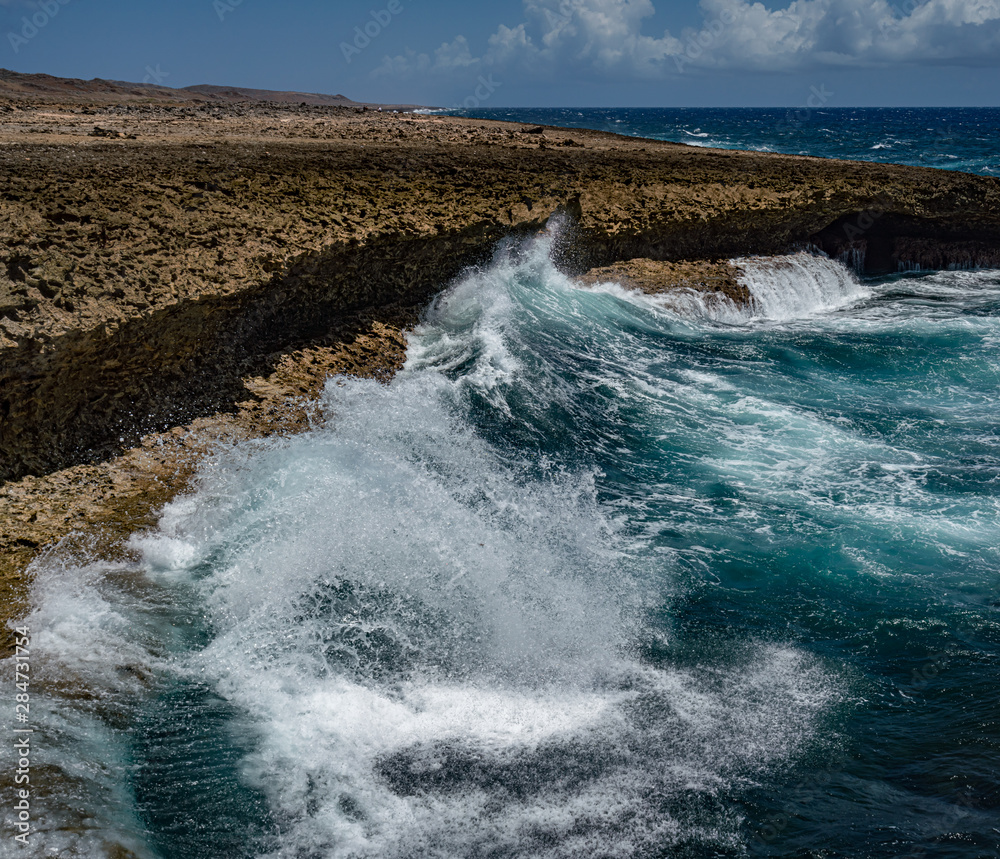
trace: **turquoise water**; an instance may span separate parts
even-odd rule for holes
[[[578,108],[488,108],[448,111],[462,116],[597,130],[713,148],[741,149],[931,167],[1000,177],[1000,108],[837,108],[835,98],[823,88],[812,90],[802,105],[789,108]]]
[[[999,856],[1000,453],[996,401],[1000,371],[1000,272],[910,274],[862,284],[837,262],[800,253],[788,262],[744,261],[755,304],[749,311],[690,295],[658,300],[608,285],[579,289],[550,261],[551,235],[524,246],[510,247],[442,293],[411,338],[406,368],[389,384],[343,378],[329,380],[316,426],[300,437],[233,445],[206,463],[192,493],[166,507],[158,528],[133,540],[133,559],[111,563],[81,546],[66,546],[40,563],[31,625],[49,695],[39,713],[54,792],[38,809],[43,830],[28,855],[91,856],[115,842],[143,857],[963,857]]]

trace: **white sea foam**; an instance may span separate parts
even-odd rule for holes
[[[650,614],[670,592],[670,566],[637,554],[615,511],[600,501],[598,472],[560,469],[488,441],[490,421],[511,416],[515,393],[541,412],[563,401],[542,352],[524,349],[523,332],[543,325],[553,344],[594,327],[613,361],[625,361],[633,328],[657,330],[666,309],[620,290],[579,290],[550,263],[548,236],[528,250],[503,252],[493,266],[472,273],[433,305],[413,339],[406,368],[389,386],[362,380],[333,379],[323,395],[327,421],[296,439],[240,445],[205,464],[191,494],[166,506],[158,529],[132,540],[136,564],[41,565],[31,625],[47,630],[40,643],[52,655],[50,682],[62,677],[106,697],[109,710],[142,698],[150,677],[167,686],[207,688],[253,729],[239,764],[239,777],[264,797],[281,837],[260,847],[267,856],[371,857],[501,855],[513,857],[634,856],[678,844],[738,848],[740,816],[724,797],[798,755],[814,737],[815,723],[838,694],[836,682],[812,659],[790,647],[748,643],[705,665],[678,667],[639,656],[645,643],[664,634]],[[103,837],[150,856],[126,790],[114,796],[115,770],[129,759],[121,734],[107,730],[114,715],[69,698],[60,702],[62,732],[53,752],[90,787],[73,792],[83,803],[107,803],[78,836],[71,835],[69,800],[51,807],[67,819],[53,826],[66,856],[84,855]],[[84,761],[104,755],[111,770],[86,774]],[[201,713],[177,709],[176,720],[195,720]],[[597,370],[589,385],[613,384]],[[493,418],[473,421],[486,403]],[[204,636],[185,637],[186,624]]]
[[[787,322],[843,309],[871,297],[873,291],[863,283],[842,263],[820,254],[801,252],[787,255],[737,258],[730,261],[738,270],[738,278],[749,290],[751,298],[748,306],[740,306],[724,294],[684,288],[651,295],[627,288],[613,282],[595,284],[590,288],[646,308],[669,312],[683,319],[718,322],[729,325],[742,325],[759,322]]]
[[[832,311],[852,305],[871,296],[870,288],[861,283],[853,273],[841,263],[819,254],[801,252],[784,256],[739,258],[732,261],[740,270],[740,278],[752,295],[751,315],[775,321],[785,321]]]

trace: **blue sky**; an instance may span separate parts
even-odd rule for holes
[[[44,72],[67,77],[150,80],[176,87],[206,83],[344,94],[358,100],[451,106],[476,101],[482,106],[803,106],[820,91],[826,106],[891,105],[1000,105],[1000,0],[703,0],[699,3],[658,0],[494,0],[486,5],[454,0],[342,0],[338,2],[233,0],[0,0],[0,66],[23,72]]]

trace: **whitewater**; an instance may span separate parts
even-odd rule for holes
[[[695,292],[648,296],[611,283],[584,288],[559,271],[554,232],[499,248],[492,263],[470,271],[435,300],[410,338],[406,367],[388,384],[343,377],[328,381],[314,426],[301,436],[231,444],[204,463],[190,492],[165,507],[156,528],[133,537],[124,557],[104,558],[86,537],[66,541],[36,563],[32,615],[40,738],[34,763],[50,788],[37,805],[34,848],[0,845],[0,856],[98,856],[120,848],[138,857],[706,857],[800,855],[982,857],[1000,855],[997,779],[1000,619],[1000,445],[995,411],[1000,368],[1000,273],[984,271],[900,275],[863,282],[839,262],[812,253],[736,260],[753,300],[746,307]]]

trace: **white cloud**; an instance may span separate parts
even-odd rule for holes
[[[525,21],[513,27],[500,25],[481,56],[475,56],[462,35],[430,54],[413,52],[385,59],[375,73],[402,76],[420,73],[451,76],[458,71],[517,73],[526,77],[552,72],[613,80],[658,79],[683,72],[712,69],[774,71],[830,67],[864,67],[924,63],[976,66],[1000,65],[1000,0],[894,0],[893,6],[886,0],[794,0],[785,7],[774,8],[745,0],[701,0],[703,26],[673,34],[668,30],[657,36],[642,33],[643,25],[655,12],[652,0],[524,0]]]
[[[946,62],[961,65],[1000,64],[1000,0],[930,0],[918,5],[911,0],[900,9],[883,0],[796,0],[784,9],[770,10],[760,3],[749,4],[743,0],[703,0],[702,7],[708,15],[728,13],[734,22],[721,33],[717,44],[700,59],[699,65],[739,69],[775,70],[829,66],[875,66],[884,64]]]

